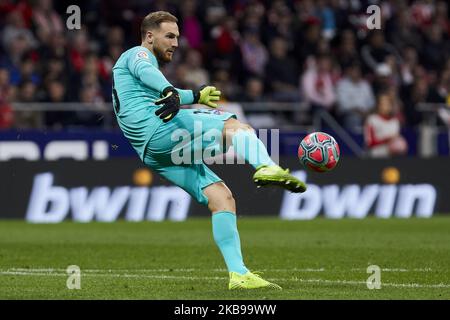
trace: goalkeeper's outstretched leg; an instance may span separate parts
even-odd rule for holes
[[[222,182],[217,182],[206,187],[203,191],[208,200],[208,207],[212,214],[212,221],[213,237],[223,256],[230,276],[229,285],[229,289],[251,289],[262,288],[281,289],[281,287],[263,279],[258,275],[248,270],[244,263],[241,250],[240,238],[237,227],[235,201],[229,188]]]
[[[289,173],[289,169],[283,169],[274,162],[270,157],[264,144],[257,137],[254,130],[251,126],[244,124],[233,118],[231,118],[225,121],[223,132],[223,137],[227,146],[232,145],[234,150],[237,155],[243,158],[249,163],[255,167],[256,171],[253,177],[254,182],[259,186],[278,186],[286,189],[292,192],[301,193],[306,191],[306,184]]]

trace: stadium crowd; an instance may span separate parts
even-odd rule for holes
[[[175,86],[182,88],[195,88],[206,83],[216,85],[222,92],[224,101],[255,102],[309,102],[311,115],[325,109],[333,115],[349,130],[360,131],[368,114],[377,113],[377,101],[387,96],[392,110],[381,118],[397,119],[399,125],[413,127],[421,123],[423,115],[418,108],[418,104],[425,102],[450,104],[450,25],[448,5],[445,0],[404,0],[364,1],[324,0],[239,0],[129,1],[113,0],[77,1],[81,9],[81,30],[67,30],[66,20],[70,15],[65,11],[72,1],[32,0],[0,0],[0,128],[34,126],[34,114],[14,115],[10,102],[61,102],[76,101],[90,104],[111,100],[111,68],[122,52],[140,43],[139,30],[141,19],[151,11],[166,10],[178,16],[181,35],[175,61],[163,67],[163,72]],[[78,114],[47,112],[44,123],[49,127],[56,128],[75,123],[91,126],[99,125],[98,118],[82,117]],[[381,9],[381,29],[368,30],[366,22],[369,15],[366,11],[370,4],[377,4]]]

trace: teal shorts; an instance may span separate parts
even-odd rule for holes
[[[203,156],[208,155],[213,156],[222,153],[222,133],[224,122],[230,118],[237,118],[234,114],[211,109],[181,109],[177,115],[170,121],[161,125],[156,131],[146,146],[144,158],[144,163],[169,181],[182,188],[202,204],[207,205],[208,199],[203,192],[204,188],[214,183],[222,181],[218,176],[207,167],[203,160]]]

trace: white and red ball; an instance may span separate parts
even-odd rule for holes
[[[298,149],[298,157],[303,166],[317,172],[324,172],[332,170],[338,163],[340,156],[339,146],[333,137],[327,133],[319,132],[313,132],[315,133],[308,134],[301,142]]]

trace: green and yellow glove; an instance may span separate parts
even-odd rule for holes
[[[155,114],[160,117],[163,121],[165,123],[171,120],[176,116],[179,111],[180,107],[180,99],[178,91],[173,87],[168,87],[163,90],[161,99],[155,101],[155,105],[159,106],[162,105],[162,107],[156,110]]]
[[[194,98],[194,104],[196,103],[205,105],[212,108],[216,108],[218,107],[217,103],[220,99],[221,91],[217,90],[216,87],[212,86],[208,86],[204,85],[197,90],[193,90]]]

